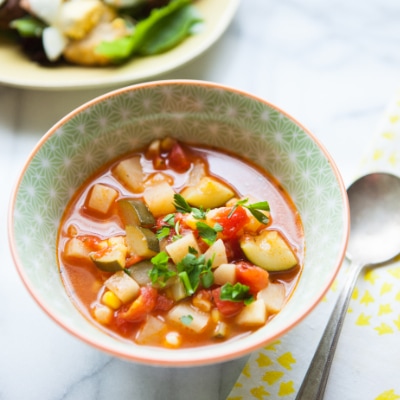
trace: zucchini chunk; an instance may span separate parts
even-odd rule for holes
[[[127,269],[128,273],[140,286],[144,286],[148,284],[151,284],[151,280],[149,274],[153,267],[153,265],[150,260],[143,260],[131,266]]]
[[[185,188],[181,193],[182,197],[184,197],[189,204],[195,207],[203,207],[204,209],[220,207],[225,204],[228,200],[234,196],[234,192],[226,185],[211,177],[203,177],[196,186],[190,186]]]
[[[268,230],[264,230],[255,236],[247,234],[240,239],[240,246],[246,256],[252,263],[265,269],[268,271],[276,271],[287,270],[295,266],[298,262],[296,257],[293,251],[286,242],[282,236],[278,231]]]
[[[107,246],[103,249],[96,252],[91,252],[89,255],[90,259],[93,261],[97,268],[107,272],[113,272],[122,270],[125,266],[126,261],[127,249],[124,237],[119,236],[117,237],[112,237],[106,241]]]
[[[126,231],[126,240],[129,253],[140,256],[146,258],[150,258],[157,254],[160,250],[159,242],[157,237],[155,233],[148,229],[139,226],[131,225],[127,225],[125,229]]]
[[[122,199],[117,202],[121,217],[124,225],[134,225],[141,226],[146,228],[150,228],[154,226],[156,221],[154,217],[147,207],[145,203],[138,199]]]

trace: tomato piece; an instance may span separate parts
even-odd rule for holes
[[[156,310],[166,311],[170,310],[173,306],[175,301],[163,295],[158,294],[155,307]]]
[[[220,297],[221,288],[219,287],[215,289],[213,289],[212,294],[214,302],[217,308],[221,313],[223,316],[228,317],[232,317],[239,313],[242,309],[244,307],[244,303],[243,301],[235,302],[227,300],[222,300]]]
[[[126,268],[138,263],[139,262],[143,260],[143,257],[142,257],[138,255],[134,254],[127,257],[125,266]]]
[[[244,208],[240,206],[234,207],[224,207],[212,218],[217,222],[223,227],[222,234],[224,238],[232,238],[238,235],[243,228],[245,224],[250,220]]]
[[[86,235],[82,236],[77,236],[78,240],[79,239],[84,243],[86,248],[91,251],[97,251],[100,249],[99,244],[101,241],[100,239],[94,236],[90,235]]]
[[[148,314],[154,309],[157,303],[157,299],[158,293],[156,289],[149,286],[145,286],[140,288],[140,295],[130,304],[129,308],[125,308],[118,312],[117,316],[117,320],[124,322],[139,322],[145,319]]]
[[[258,292],[268,286],[269,280],[269,273],[265,270],[260,267],[254,265],[246,262],[240,262],[236,264],[236,275],[237,281],[244,285],[248,286],[251,293],[254,294]]]
[[[168,163],[169,167],[179,172],[184,172],[188,170],[191,164],[191,163],[185,152],[181,146],[178,142],[175,142],[170,151],[168,157]]]

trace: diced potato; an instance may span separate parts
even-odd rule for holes
[[[207,326],[209,322],[210,318],[210,314],[202,312],[198,310],[186,303],[179,303],[168,312],[167,317],[169,320],[174,322],[181,326],[198,333],[202,332]]]
[[[144,199],[151,213],[156,217],[175,212],[174,199],[174,195],[175,193],[172,187],[166,182],[162,182],[158,184],[146,188],[144,192]]]
[[[281,283],[270,283],[267,287],[261,290],[257,295],[257,299],[262,299],[266,306],[268,313],[273,314],[279,312],[282,308],[285,302],[285,286]]]
[[[214,323],[218,323],[218,322],[222,321],[223,318],[221,312],[217,309],[219,308],[213,308],[211,311],[211,318]]]
[[[168,244],[165,249],[171,258],[174,263],[177,264],[189,253],[189,248],[193,248],[200,254],[201,252],[195,237],[193,233],[189,233],[184,236],[180,238],[175,241]]]
[[[221,238],[219,239],[213,243],[206,251],[204,254],[206,260],[212,259],[212,268],[215,268],[222,264],[224,264],[228,263],[228,262],[225,245]]]
[[[255,236],[249,235],[244,235],[240,240],[240,245],[247,258],[253,263],[269,271],[277,271],[290,269],[296,265],[298,261],[294,253],[278,231],[269,230],[265,230]]]
[[[203,177],[196,186],[190,186],[185,188],[181,193],[181,194],[189,204],[195,207],[203,207],[204,209],[213,208],[221,206],[234,196],[234,192],[226,185],[211,177]]]
[[[113,171],[114,176],[123,184],[130,190],[135,193],[139,193],[143,192],[144,188],[144,174],[139,155],[122,161],[116,166]]]
[[[267,313],[265,304],[262,299],[258,299],[245,306],[242,310],[236,317],[235,322],[239,325],[250,327],[254,327],[264,325],[266,321],[267,317]]]
[[[105,281],[105,286],[117,296],[124,304],[129,302],[133,300],[139,296],[140,292],[140,288],[136,281],[129,276],[123,271],[119,271],[115,273]]]
[[[158,240],[155,234],[149,229],[140,227],[140,226],[129,225],[125,227],[126,233],[126,240],[129,253],[140,256],[140,257],[149,258],[153,257],[160,249]]]
[[[84,242],[78,238],[74,237],[73,237],[66,242],[64,250],[64,256],[68,258],[74,258],[85,259],[89,260],[89,255],[90,251],[86,246]]]
[[[227,283],[235,284],[236,282],[236,265],[234,264],[224,263],[219,266],[213,271],[214,275],[214,283],[221,286]]]
[[[95,184],[91,190],[89,194],[89,198],[87,202],[87,207],[92,211],[97,212],[103,214],[107,214],[118,195],[118,192],[114,189],[110,187],[103,184]]]
[[[145,344],[149,345],[150,344],[157,343],[160,341],[160,337],[163,333],[166,328],[166,323],[161,320],[148,314],[146,321],[138,333],[136,338],[136,342],[140,344]]]

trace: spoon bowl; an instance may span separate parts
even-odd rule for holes
[[[400,250],[400,237],[399,233],[400,221],[400,179],[393,175],[385,173],[374,173],[365,176],[354,182],[347,190],[349,201],[351,221],[350,237],[349,239],[347,253],[348,258],[354,262],[356,261],[365,265],[381,263],[390,259],[397,255]]]
[[[351,227],[347,251],[347,257],[351,262],[345,284],[339,296],[301,387],[295,400],[322,400],[325,391],[330,369],[349,302],[358,277],[364,267],[381,264],[394,258],[400,251],[400,178],[394,175],[386,173],[373,173],[364,176],[355,181],[347,190],[349,202]]]

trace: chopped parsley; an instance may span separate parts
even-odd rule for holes
[[[184,198],[179,194],[174,194],[174,205],[177,211],[183,213],[190,213],[192,212],[192,208]]]
[[[173,236],[173,240],[176,240],[182,236],[180,233],[180,222],[179,220],[175,221],[175,214],[172,213],[165,216],[162,220],[165,224],[161,228],[157,230],[156,235],[158,240],[160,240],[169,236],[171,232],[171,228],[175,230],[175,235]]]
[[[205,288],[209,288],[214,282],[214,277],[211,269],[212,263],[212,259],[206,260],[204,255],[198,256],[196,250],[192,248],[189,248],[189,252],[177,265],[178,274],[185,288],[187,294],[190,295],[194,294],[198,288],[200,284]]]
[[[269,223],[269,217],[262,212],[260,211],[270,211],[270,207],[268,202],[266,201],[259,202],[251,204],[246,204],[248,201],[247,197],[246,199],[240,200],[233,206],[231,211],[228,216],[228,218],[231,216],[239,205],[248,209],[253,216],[260,222],[266,225],[267,224]]]
[[[166,282],[172,277],[176,276],[176,272],[170,268],[169,258],[166,252],[162,251],[152,258],[151,259],[153,266],[149,272],[149,276],[153,285],[158,283],[161,287],[165,286]]]
[[[179,194],[174,194],[174,205],[177,211],[183,213],[191,213],[195,219],[204,219],[206,215],[206,211],[201,207],[199,208],[191,207],[184,197]]]
[[[238,282],[233,285],[230,283],[226,283],[221,287],[220,298],[222,300],[226,300],[236,302],[244,301],[245,304],[250,304],[254,300],[252,296],[249,291],[249,287]]]
[[[222,231],[224,229],[223,228],[220,224],[216,223],[213,228],[211,227],[207,224],[203,222],[196,222],[196,227],[199,233],[199,235],[204,241],[204,242],[210,246],[216,241],[217,237],[217,233]]]
[[[181,317],[180,316],[180,320],[184,325],[189,326],[193,320],[193,316],[189,314],[190,315],[185,315]]]

